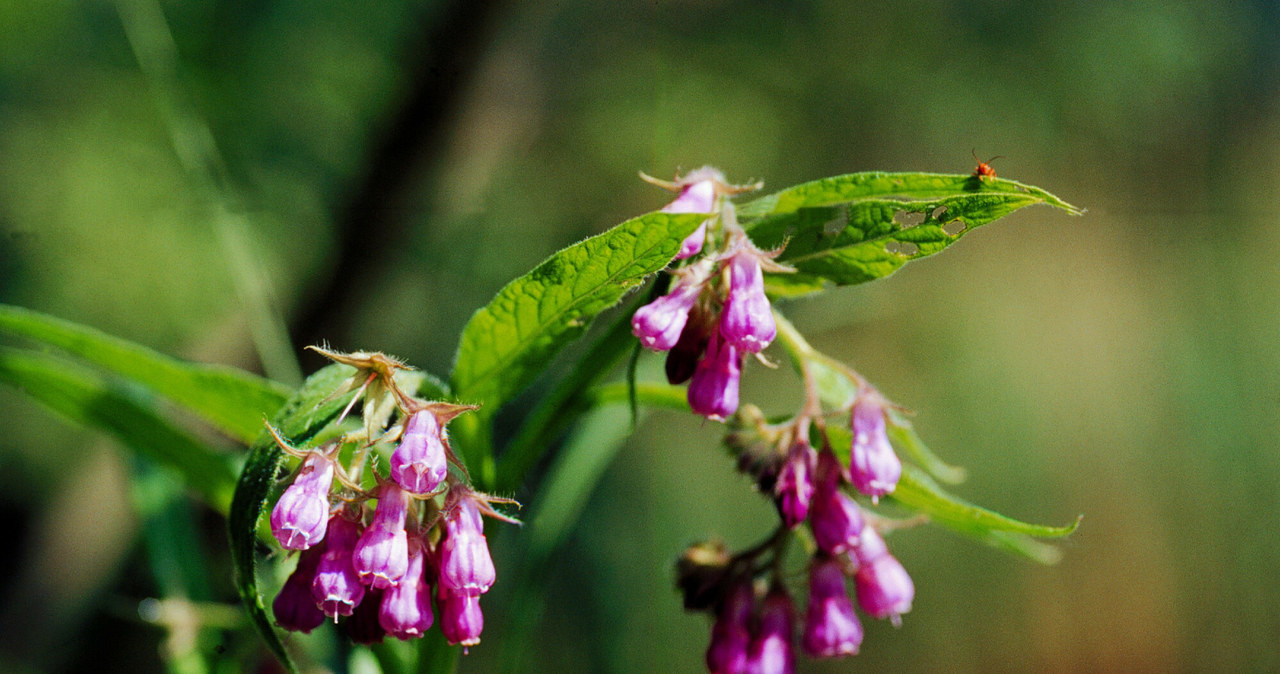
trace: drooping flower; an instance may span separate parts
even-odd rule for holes
[[[272,611],[278,625],[284,629],[308,633],[325,621],[326,616],[320,609],[312,593],[312,585],[324,550],[324,546],[314,546],[300,554],[296,568],[287,579],[272,604]]]
[[[818,547],[829,555],[836,555],[858,544],[860,534],[864,528],[864,521],[858,504],[840,489],[841,473],[838,462],[833,453],[825,449],[819,456],[818,478],[809,514],[810,526]]]
[[[750,626],[755,600],[754,590],[749,582],[735,584],[724,599],[713,625],[710,642],[705,657],[708,669],[711,674],[741,674],[745,672],[748,653],[751,639]]]
[[[867,393],[859,396],[853,407],[851,419],[852,441],[850,464],[851,482],[860,492],[874,498],[892,493],[902,473],[902,466],[891,445],[886,432],[884,404],[877,393]]]
[[[909,575],[899,561],[890,554],[883,540],[873,527],[867,526],[861,537],[861,544],[854,550],[859,566],[855,579],[856,592],[859,604],[868,615],[878,619],[889,618],[896,626],[900,621],[900,616],[910,611],[914,597],[914,585]]]
[[[741,371],[741,357],[736,349],[722,338],[718,332],[713,332],[710,336],[705,356],[698,364],[688,386],[687,397],[690,406],[695,413],[713,420],[722,421],[737,411],[739,400],[739,387]]]
[[[362,583],[381,589],[392,586],[402,578],[408,569],[408,545],[405,527],[409,497],[394,481],[383,482],[378,491],[378,502],[373,519],[356,544],[353,553],[354,567]]]
[[[801,438],[794,443],[782,465],[774,485],[775,503],[786,526],[792,528],[805,520],[808,516],[815,489],[814,476],[817,459],[817,454],[807,440]]]
[[[747,674],[791,674],[795,668],[795,657],[793,645],[794,613],[791,598],[782,589],[774,588],[765,598],[757,629],[753,634],[749,649],[746,667]]]
[[[447,513],[445,523],[445,535],[439,545],[439,581],[441,586],[452,593],[471,595],[486,593],[496,580],[496,572],[483,531],[483,521],[476,501],[468,494],[455,500],[455,506]]]
[[[405,490],[414,494],[422,495],[432,493],[448,475],[448,465],[439,421],[431,411],[423,410],[412,414],[407,422],[399,445],[390,458],[390,470],[392,478]]]
[[[379,613],[379,623],[386,632],[399,639],[406,640],[422,636],[432,626],[434,619],[431,606],[430,588],[425,572],[426,565],[423,543],[415,536],[409,540],[409,567],[399,583],[386,590],[383,596]]]
[[[668,353],[665,362],[665,373],[670,384],[677,385],[688,381],[696,371],[697,366],[707,349],[712,332],[718,330],[717,326],[710,322],[708,313],[695,304],[690,311],[686,322],[678,340]]]
[[[760,254],[747,245],[730,257],[728,264],[730,284],[720,322],[720,332],[728,343],[743,352],[760,353],[776,336],[776,324],[764,288]]]
[[[479,644],[484,625],[484,618],[479,601],[479,595],[458,594],[450,591],[441,586],[437,593],[440,612],[440,627],[449,644],[460,644],[467,647]]]
[[[351,615],[356,606],[360,604],[365,595],[365,586],[361,583],[353,565],[352,551],[360,535],[360,524],[342,512],[330,518],[324,551],[319,562],[311,588],[313,597],[325,615],[332,617]]]
[[[283,548],[293,550],[305,550],[315,545],[324,538],[329,517],[329,493],[334,477],[334,463],[329,457],[318,451],[313,451],[305,460],[293,484],[285,490],[273,509],[270,520],[273,534]]]
[[[667,213],[711,213],[715,210],[716,188],[717,181],[723,182],[723,175],[713,169],[705,168],[690,173],[676,183],[680,191],[676,199],[660,210]],[[704,245],[708,223],[704,222],[683,241],[676,259],[685,259],[699,253]]]
[[[857,654],[863,638],[863,629],[846,588],[844,573],[839,561],[833,558],[817,558],[810,569],[809,599],[801,645],[807,653],[815,657],[836,657]]]
[[[632,325],[633,333],[646,348],[658,351],[666,351],[672,349],[678,342],[689,318],[689,313],[696,302],[701,291],[701,280],[687,277],[678,281],[669,293],[639,308],[632,317]]]

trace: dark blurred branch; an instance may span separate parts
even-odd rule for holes
[[[501,1],[460,0],[424,18],[419,37],[406,48],[406,69],[410,72],[399,108],[390,111],[380,140],[373,144],[364,165],[366,170],[337,219],[336,256],[327,276],[306,292],[290,330],[297,348],[327,340],[339,349],[356,349],[358,345],[347,344],[348,319],[365,289],[374,285],[403,240],[409,235],[409,222],[420,221],[419,214],[409,212],[412,196],[446,145],[444,141],[464,92],[477,71],[500,15]],[[310,371],[322,363],[319,357],[303,366]]]

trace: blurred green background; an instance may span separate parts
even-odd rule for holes
[[[461,324],[503,284],[557,249],[670,199],[636,177],[716,164],[734,181],[763,178],[767,189],[858,170],[972,171],[972,147],[1004,177],[1044,187],[1089,212],[1076,219],[1044,207],[1025,210],[884,281],[791,303],[784,308],[821,349],[848,361],[904,406],[933,449],[971,472],[959,494],[1014,517],[1058,525],[1085,514],[1058,567],[1041,567],[926,526],[895,534],[890,544],[916,580],[916,603],[901,629],[870,623],[862,655],[846,661],[801,663],[802,671],[1280,671],[1280,415],[1280,217],[1280,6],[1271,0],[1064,3],[968,2],[414,2],[50,1],[0,3],[0,300],[55,314],[183,356],[297,377],[288,342],[388,351],[439,375],[448,371]],[[719,427],[667,412],[651,414],[618,455],[542,585],[546,601],[516,659],[525,671],[699,671],[709,627],[705,617],[681,613],[670,565],[685,545],[714,534],[741,548],[769,531],[773,515],[717,447]],[[0,561],[0,671],[157,671],[164,630],[138,619],[137,602],[158,592],[139,542],[144,525],[128,486],[141,469],[100,435],[70,427],[11,389],[0,390],[0,509],[10,550]],[[485,641],[462,661],[462,671],[491,671],[509,663],[513,584],[500,581],[487,600]],[[789,375],[751,366],[742,395],[776,411],[791,409],[797,389]],[[494,535],[500,573],[512,573],[524,530]],[[199,514],[212,563],[226,561],[221,519]],[[232,602],[229,577],[210,577],[210,597]],[[516,494],[536,514],[537,494]]]

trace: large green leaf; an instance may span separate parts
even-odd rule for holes
[[[0,330],[64,350],[138,384],[202,417],[235,439],[248,443],[259,435],[263,418],[281,407],[289,393],[288,387],[231,367],[186,362],[161,354],[143,346],[101,332],[95,329],[18,307],[0,304]]]
[[[236,481],[231,457],[217,452],[169,423],[156,413],[153,402],[141,390],[105,376],[100,373],[49,355],[8,348],[0,348],[0,379],[51,409],[81,424],[110,433],[137,454],[179,473],[186,484],[199,493],[215,509],[225,513]]]
[[[851,285],[890,275],[908,261],[936,254],[974,229],[1031,204],[1050,204],[1077,215],[1080,211],[1044,191],[1009,181],[991,179],[980,182],[971,177],[928,174],[893,174],[872,173],[847,175],[800,185],[743,206],[741,211],[758,216],[746,226],[754,242],[765,249],[786,245],[778,261],[796,268],[797,274],[775,274],[768,276],[769,291],[775,295],[801,295],[819,290],[828,284]]]
[[[652,213],[623,223],[552,255],[529,273],[507,284],[488,305],[475,313],[463,331],[451,380],[454,394],[460,402],[484,404],[483,414],[492,415],[503,402],[527,386],[562,348],[583,334],[596,314],[612,306],[649,275],[661,270],[673,259],[682,240],[705,219],[705,215]]]

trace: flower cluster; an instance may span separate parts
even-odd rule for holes
[[[492,507],[493,502],[510,502],[476,492],[469,486],[466,470],[449,445],[446,423],[473,407],[419,400],[403,393],[393,374],[405,366],[381,354],[321,354],[358,368],[356,373],[335,395],[358,389],[356,397],[365,396],[364,429],[310,450],[294,449],[271,428],[281,449],[303,461],[271,512],[270,525],[276,539],[283,549],[299,552],[297,565],[272,604],[277,623],[285,629],[308,632],[327,620],[342,621],[346,633],[357,643],[375,643],[387,635],[403,640],[421,637],[437,620],[448,643],[469,646],[479,643],[484,621],[479,601],[495,582],[496,573],[484,533],[483,515],[511,521]],[[342,449],[354,446],[348,466],[341,465]],[[370,476],[363,476],[366,465],[374,465]],[[388,469],[379,474],[382,459]]]
[[[633,334],[649,349],[668,352],[665,371],[672,385],[688,381],[687,398],[692,411],[709,419],[730,422],[727,444],[738,456],[739,465],[774,502],[781,520],[774,534],[760,544],[731,555],[715,543],[691,546],[678,565],[678,580],[688,609],[706,611],[715,617],[705,663],[711,672],[791,673],[794,667],[798,616],[781,568],[789,545],[800,539],[808,552],[808,602],[799,636],[799,647],[812,657],[825,658],[857,654],[864,636],[853,597],[864,615],[897,623],[911,607],[915,588],[903,567],[888,551],[880,530],[899,525],[871,513],[860,500],[875,502],[894,491],[903,469],[888,436],[892,405],[855,372],[814,351],[774,309],[765,293],[764,274],[793,271],[774,261],[781,251],[762,251],[750,242],[727,196],[749,189],[726,185],[720,172],[705,167],[664,185],[679,194],[663,211],[706,213],[709,218],[681,246],[668,292],[637,310],[632,319]],[[759,354],[779,336],[805,382],[805,399],[797,415],[779,424],[770,424],[754,405],[739,405],[738,386],[746,353]],[[833,415],[848,419],[847,436],[826,426]],[[834,378],[847,383],[850,393],[833,396],[829,382]],[[847,459],[837,455],[835,443],[848,450]]]
[[[764,286],[764,271],[784,272],[791,270],[772,261],[778,252],[763,251],[754,246],[737,223],[732,204],[724,197],[760,187],[727,185],[721,172],[705,166],[670,183],[648,179],[679,193],[677,198],[662,211],[674,213],[707,213],[709,218],[683,242],[675,259],[691,261],[671,273],[675,279],[668,293],[637,310],[632,319],[632,331],[645,347],[657,351],[667,351],[666,372],[672,385],[688,381],[688,400],[694,412],[713,420],[725,420],[737,410],[739,382],[745,354],[759,354],[776,337],[776,327]]]

